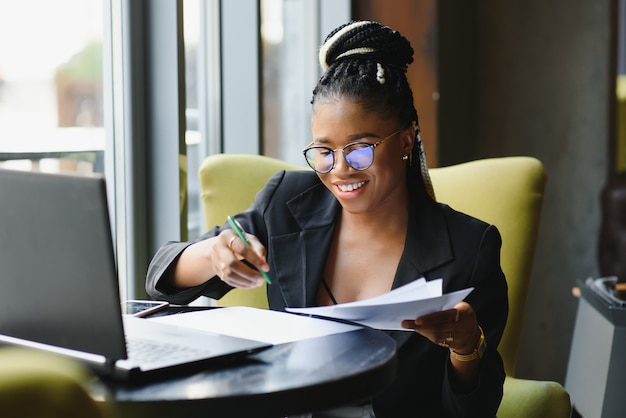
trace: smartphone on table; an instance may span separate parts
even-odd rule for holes
[[[122,303],[122,313],[126,315],[131,315],[137,317],[144,317],[149,315],[160,311],[165,309],[169,307],[169,303],[165,301],[141,300],[128,300]]]

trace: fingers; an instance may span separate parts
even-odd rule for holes
[[[267,262],[265,257],[266,253],[266,249],[254,235],[245,233],[246,239],[248,240],[248,244],[242,240],[236,235],[231,236],[228,240],[228,248],[236,255],[238,259],[247,261],[258,269],[266,272],[269,271],[269,265]]]
[[[434,343],[444,347],[451,348],[456,350],[474,345],[477,327],[477,323],[474,311],[470,305],[465,302],[461,302],[452,309],[437,312],[419,317],[414,320],[403,320],[402,327],[413,330],[418,333],[424,336]]]
[[[257,287],[263,284],[264,280],[258,270],[269,271],[269,267],[265,257],[266,250],[254,235],[246,234],[247,243],[240,238],[231,230],[224,230],[218,237],[218,243],[214,248],[214,271],[224,282],[234,287],[247,288]]]
[[[466,318],[471,314],[468,312],[463,313],[462,310],[468,310],[459,304],[452,309],[441,311],[436,312],[419,317],[414,321],[418,324],[429,325],[456,323],[460,321],[462,316]],[[471,307],[466,303],[465,304],[471,311]]]

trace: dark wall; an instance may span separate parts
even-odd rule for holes
[[[440,1],[438,18],[439,84],[439,136],[438,140],[439,150],[439,165],[445,166],[475,159],[477,155],[477,110],[478,87],[475,73],[479,67],[476,56],[478,32],[476,28],[476,7],[474,1]]]
[[[597,248],[600,220],[599,198],[608,170],[610,79],[611,75],[610,8],[611,0],[508,0],[479,0],[456,2],[443,0],[439,4],[439,49],[440,59],[439,148],[440,166],[478,158],[517,155],[528,155],[540,158],[549,174],[518,365],[518,377],[548,379],[564,382],[578,299],[571,292],[577,281],[598,275]]]

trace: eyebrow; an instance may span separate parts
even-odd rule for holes
[[[382,139],[379,135],[369,132],[360,133],[351,135],[344,139],[348,142],[345,143],[348,144],[355,142],[358,142],[363,139],[367,138]],[[326,145],[332,141],[328,138],[325,137],[321,138],[314,138],[313,141],[314,144],[321,144]]]

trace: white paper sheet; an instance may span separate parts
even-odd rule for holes
[[[274,344],[278,344],[356,330],[361,327],[342,323],[283,312],[247,307],[227,307],[223,308],[213,309],[150,318],[149,320],[167,323],[225,335],[229,335]]]
[[[305,308],[287,308],[287,311],[299,313],[348,320],[378,329],[412,331],[401,327],[402,320],[409,319],[414,319],[419,316],[434,312],[453,308],[458,303],[465,299],[474,288],[469,288],[445,294],[441,292],[442,280],[438,279],[427,282],[423,279],[419,279],[382,295],[360,301],[328,306]]]
[[[436,279],[427,282],[424,278],[420,278],[383,294],[362,300],[335,305],[343,307],[366,306],[377,304],[390,304],[425,299],[440,296],[442,295],[442,279]]]

